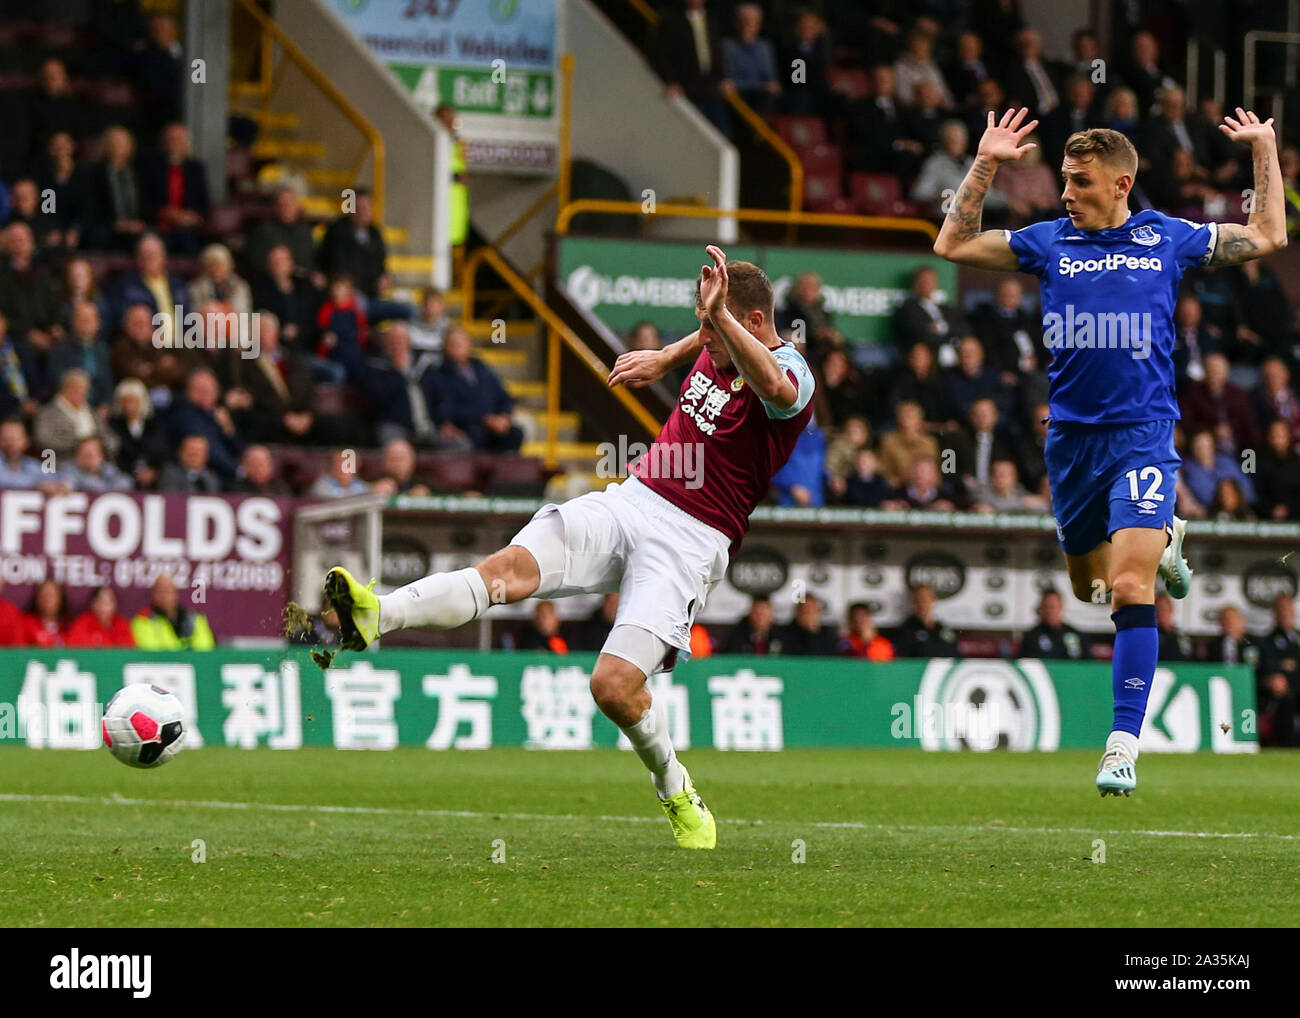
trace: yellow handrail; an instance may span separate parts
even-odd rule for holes
[[[384,208],[384,186],[386,167],[385,145],[381,135],[310,60],[284,31],[257,6],[254,0],[237,0],[240,6],[252,16],[264,33],[270,34],[288,57],[344,115],[366,138],[370,145],[373,162],[372,200],[375,221],[382,223]],[[364,163],[364,156],[354,172],[354,176],[358,176]]]
[[[651,29],[657,28],[661,19],[659,13],[648,5],[644,0],[629,0],[629,4],[644,18]]]
[[[789,171],[789,211],[793,213],[801,212],[804,186],[804,172],[801,159],[785,140],[770,127],[736,91],[727,91],[726,97],[731,106],[737,111],[759,138],[775,150],[786,161]],[[792,234],[789,239],[793,241]]]
[[[925,234],[932,243],[939,233],[939,228],[927,220],[913,217],[889,217],[836,213],[795,212],[765,209],[726,209],[688,205],[658,204],[654,213],[645,213],[641,202],[598,199],[579,199],[570,202],[558,211],[555,230],[558,235],[567,235],[573,217],[579,213],[592,212],[712,219],[729,218],[746,221],[827,226],[849,228],[921,232]]]
[[[503,258],[489,247],[478,249],[484,253],[484,259],[530,307],[549,329],[554,331],[597,379],[604,385],[610,370],[600,359],[553,310],[539,297],[523,278],[516,273]],[[652,437],[657,435],[661,425],[625,388],[617,387],[610,391]],[[554,358],[548,366],[548,404],[553,390],[558,405],[558,358]],[[557,407],[548,407],[548,418],[553,424]],[[468,318],[463,323],[468,327],[472,324]]]

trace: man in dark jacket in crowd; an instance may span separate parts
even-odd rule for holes
[[[457,327],[449,331],[445,342],[443,363],[435,370],[444,438],[453,439],[463,435],[468,438],[476,449],[491,451],[517,451],[522,443],[522,430],[512,422],[513,400],[498,377],[479,359],[471,356],[470,338],[464,329]]]

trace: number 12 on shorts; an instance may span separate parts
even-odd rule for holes
[[[1135,501],[1140,498],[1160,502],[1164,501],[1165,495],[1159,491],[1163,483],[1163,472],[1155,466],[1147,466],[1128,471],[1125,475],[1129,482],[1130,488],[1130,498]],[[1151,481],[1144,494],[1139,495],[1139,481]]]

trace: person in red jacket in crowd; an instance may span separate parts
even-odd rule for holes
[[[21,645],[23,629],[22,614],[13,603],[0,597],[0,646],[14,646]],[[3,582],[0,580],[0,591],[3,591]]]
[[[117,599],[114,590],[108,586],[99,586],[93,593],[87,610],[74,621],[68,630],[65,639],[66,645],[70,647],[135,647],[135,642],[129,621],[117,612]]]
[[[28,612],[23,618],[22,645],[47,648],[64,646],[66,633],[66,596],[62,585],[51,579],[46,579],[37,585],[33,592]]]
[[[889,661],[894,659],[895,653],[891,642],[877,631],[870,609],[866,604],[856,603],[850,606],[848,615],[849,631],[841,646],[842,653],[848,656],[860,657],[873,661]]]

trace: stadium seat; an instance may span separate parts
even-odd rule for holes
[[[838,174],[842,171],[843,163],[842,154],[839,146],[827,143],[820,143],[800,149],[799,153],[805,174],[811,176],[832,173]]]
[[[244,218],[243,210],[238,204],[223,203],[212,206],[208,216],[207,228],[211,233],[224,239],[240,232]]]
[[[866,97],[870,91],[869,76],[863,68],[842,68],[830,68],[827,75],[832,90],[841,94],[850,100],[854,100]]]
[[[419,453],[417,457],[416,474],[420,477],[426,478],[432,491],[436,493],[458,493],[476,489],[480,469],[475,457],[461,454],[439,453]]]
[[[805,203],[809,209],[817,209],[824,208],[829,201],[841,197],[841,178],[838,168],[833,171],[806,175],[804,193]]]
[[[900,182],[896,176],[888,174],[852,173],[849,179],[849,192],[856,211],[862,214],[884,216],[913,216],[918,214],[917,206],[904,198]]]
[[[323,383],[317,385],[314,392],[312,409],[314,413],[324,416],[362,416],[367,409],[360,395],[352,385]]]
[[[497,455],[484,458],[478,488],[486,494],[497,496],[542,496],[547,478],[543,463],[536,458],[510,455]]]
[[[793,148],[801,149],[826,142],[827,138],[825,123],[820,117],[814,116],[779,114],[766,118],[770,126]]]

